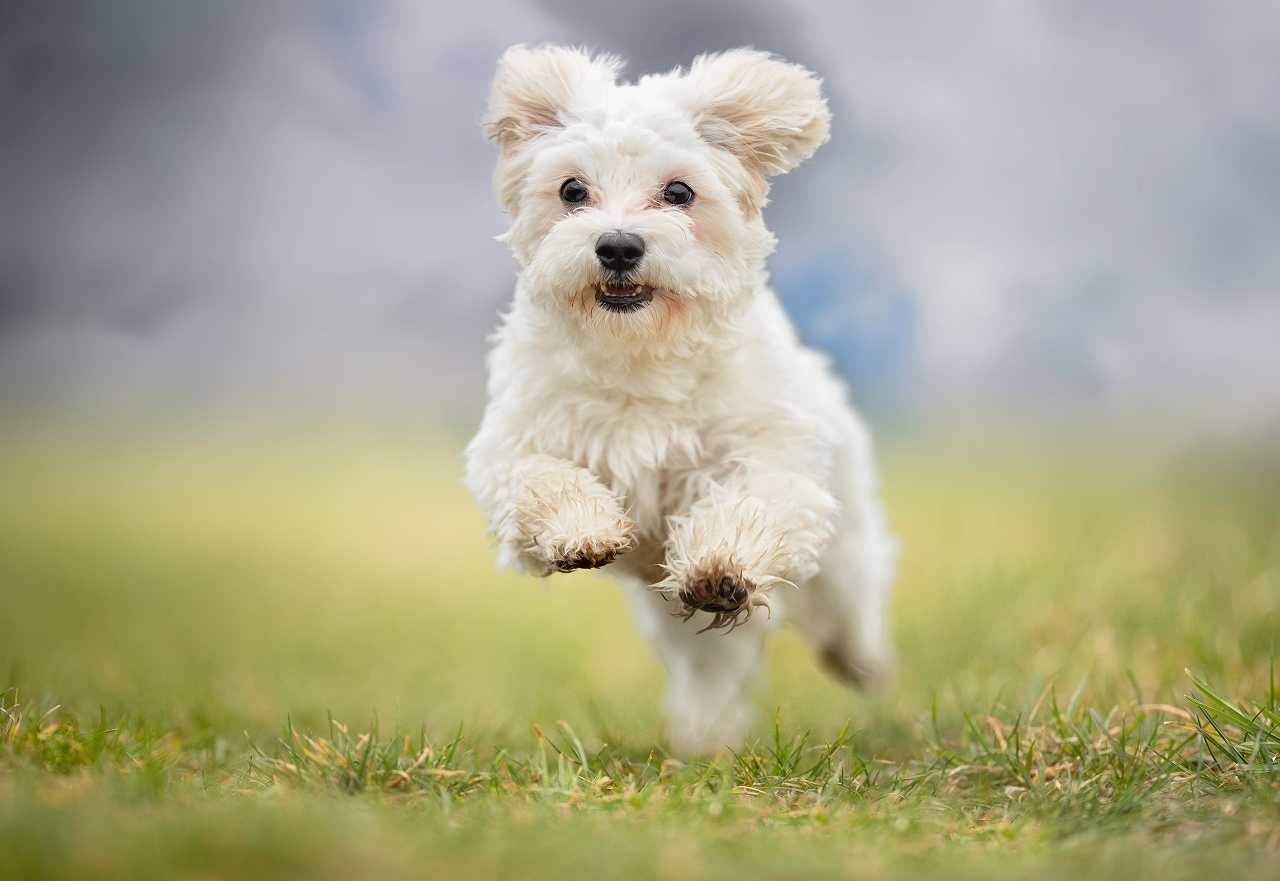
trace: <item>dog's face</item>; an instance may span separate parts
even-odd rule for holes
[[[506,239],[523,268],[521,291],[584,332],[636,339],[672,336],[731,312],[733,303],[751,295],[774,242],[759,216],[768,190],[767,178],[793,168],[826,141],[830,117],[817,80],[807,71],[755,51],[741,50],[697,58],[689,70],[645,77],[635,84],[618,83],[619,60],[556,47],[533,49],[518,46],[508,50],[499,64],[485,130],[502,150],[495,181],[500,200],[513,217]]]

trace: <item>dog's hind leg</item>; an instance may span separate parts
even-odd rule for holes
[[[837,679],[859,687],[872,688],[886,681],[892,666],[892,656],[887,631],[886,608],[892,571],[892,546],[878,548],[854,535],[838,538],[824,555],[821,573],[788,598],[788,616],[813,646],[824,668]]]
[[[842,508],[836,536],[823,553],[818,574],[788,596],[788,620],[797,625],[813,646],[826,670],[840,680],[862,687],[874,687],[887,679],[892,667],[892,655],[886,621],[888,603],[898,547],[889,532],[875,486],[869,445],[864,432],[851,433],[851,444],[838,459],[835,477]]]
[[[676,753],[689,755],[708,754],[723,748],[739,748],[752,718],[745,694],[759,665],[765,634],[772,625],[765,613],[756,614],[730,632],[723,630],[699,633],[711,621],[712,615],[701,611],[688,618],[673,613],[680,611],[680,603],[663,600],[662,595],[639,585],[631,594],[642,632],[651,639],[668,673],[667,710],[671,746]]]

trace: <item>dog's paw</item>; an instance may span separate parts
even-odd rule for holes
[[[634,546],[634,527],[629,519],[621,518],[614,522],[589,533],[573,535],[545,536],[538,543],[539,554],[547,572],[570,572],[582,569],[593,569],[606,566]]]
[[[634,546],[636,527],[617,497],[593,478],[583,472],[553,486],[535,485],[528,487],[513,515],[519,542],[519,557],[525,571],[544,576],[557,572],[604,567]]]
[[[576,543],[555,553],[549,563],[555,571],[565,573],[583,569],[594,569],[606,566],[632,547],[631,539],[620,539],[615,537],[606,539],[595,538]]]
[[[668,585],[667,592],[673,594],[683,607],[678,613],[687,619],[699,612],[708,612],[713,618],[702,631],[725,628],[731,630],[751,617],[754,608],[764,607],[768,611],[770,602],[752,578],[732,560],[720,560],[691,568],[675,585]]]
[[[819,649],[819,659],[824,669],[832,676],[847,685],[869,691],[876,691],[884,687],[892,673],[892,659],[887,651],[872,652],[859,649],[849,644],[835,641]]]

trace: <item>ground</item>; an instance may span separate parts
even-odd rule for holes
[[[929,434],[883,444],[890,516],[905,548],[893,609],[898,673],[882,695],[858,696],[825,679],[800,640],[785,634],[772,645],[754,742],[743,753],[687,763],[665,752],[659,713],[661,672],[608,579],[585,572],[538,581],[495,571],[479,515],[458,482],[460,439],[433,431],[361,432],[295,424],[290,430],[8,428],[0,456],[0,876],[19,878],[533,878],[1280,877],[1280,726],[1274,677],[1280,618],[1280,466],[1270,449],[1203,448],[1151,456],[1143,443],[962,441]]]

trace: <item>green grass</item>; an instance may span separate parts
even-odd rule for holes
[[[889,509],[906,546],[893,610],[900,669],[881,696],[852,695],[822,677],[801,641],[783,633],[771,647],[756,736],[742,753],[686,763],[665,752],[660,715],[661,669],[633,632],[623,598],[607,580],[583,574],[537,582],[494,571],[479,516],[457,483],[456,447],[447,441],[316,429],[111,437],[28,431],[0,442],[0,877],[363,878],[1063,877],[1275,877],[1280,860],[1280,720],[1275,669],[1280,633],[1280,465],[1269,452],[1154,458],[1067,446],[890,448],[884,470]]]

